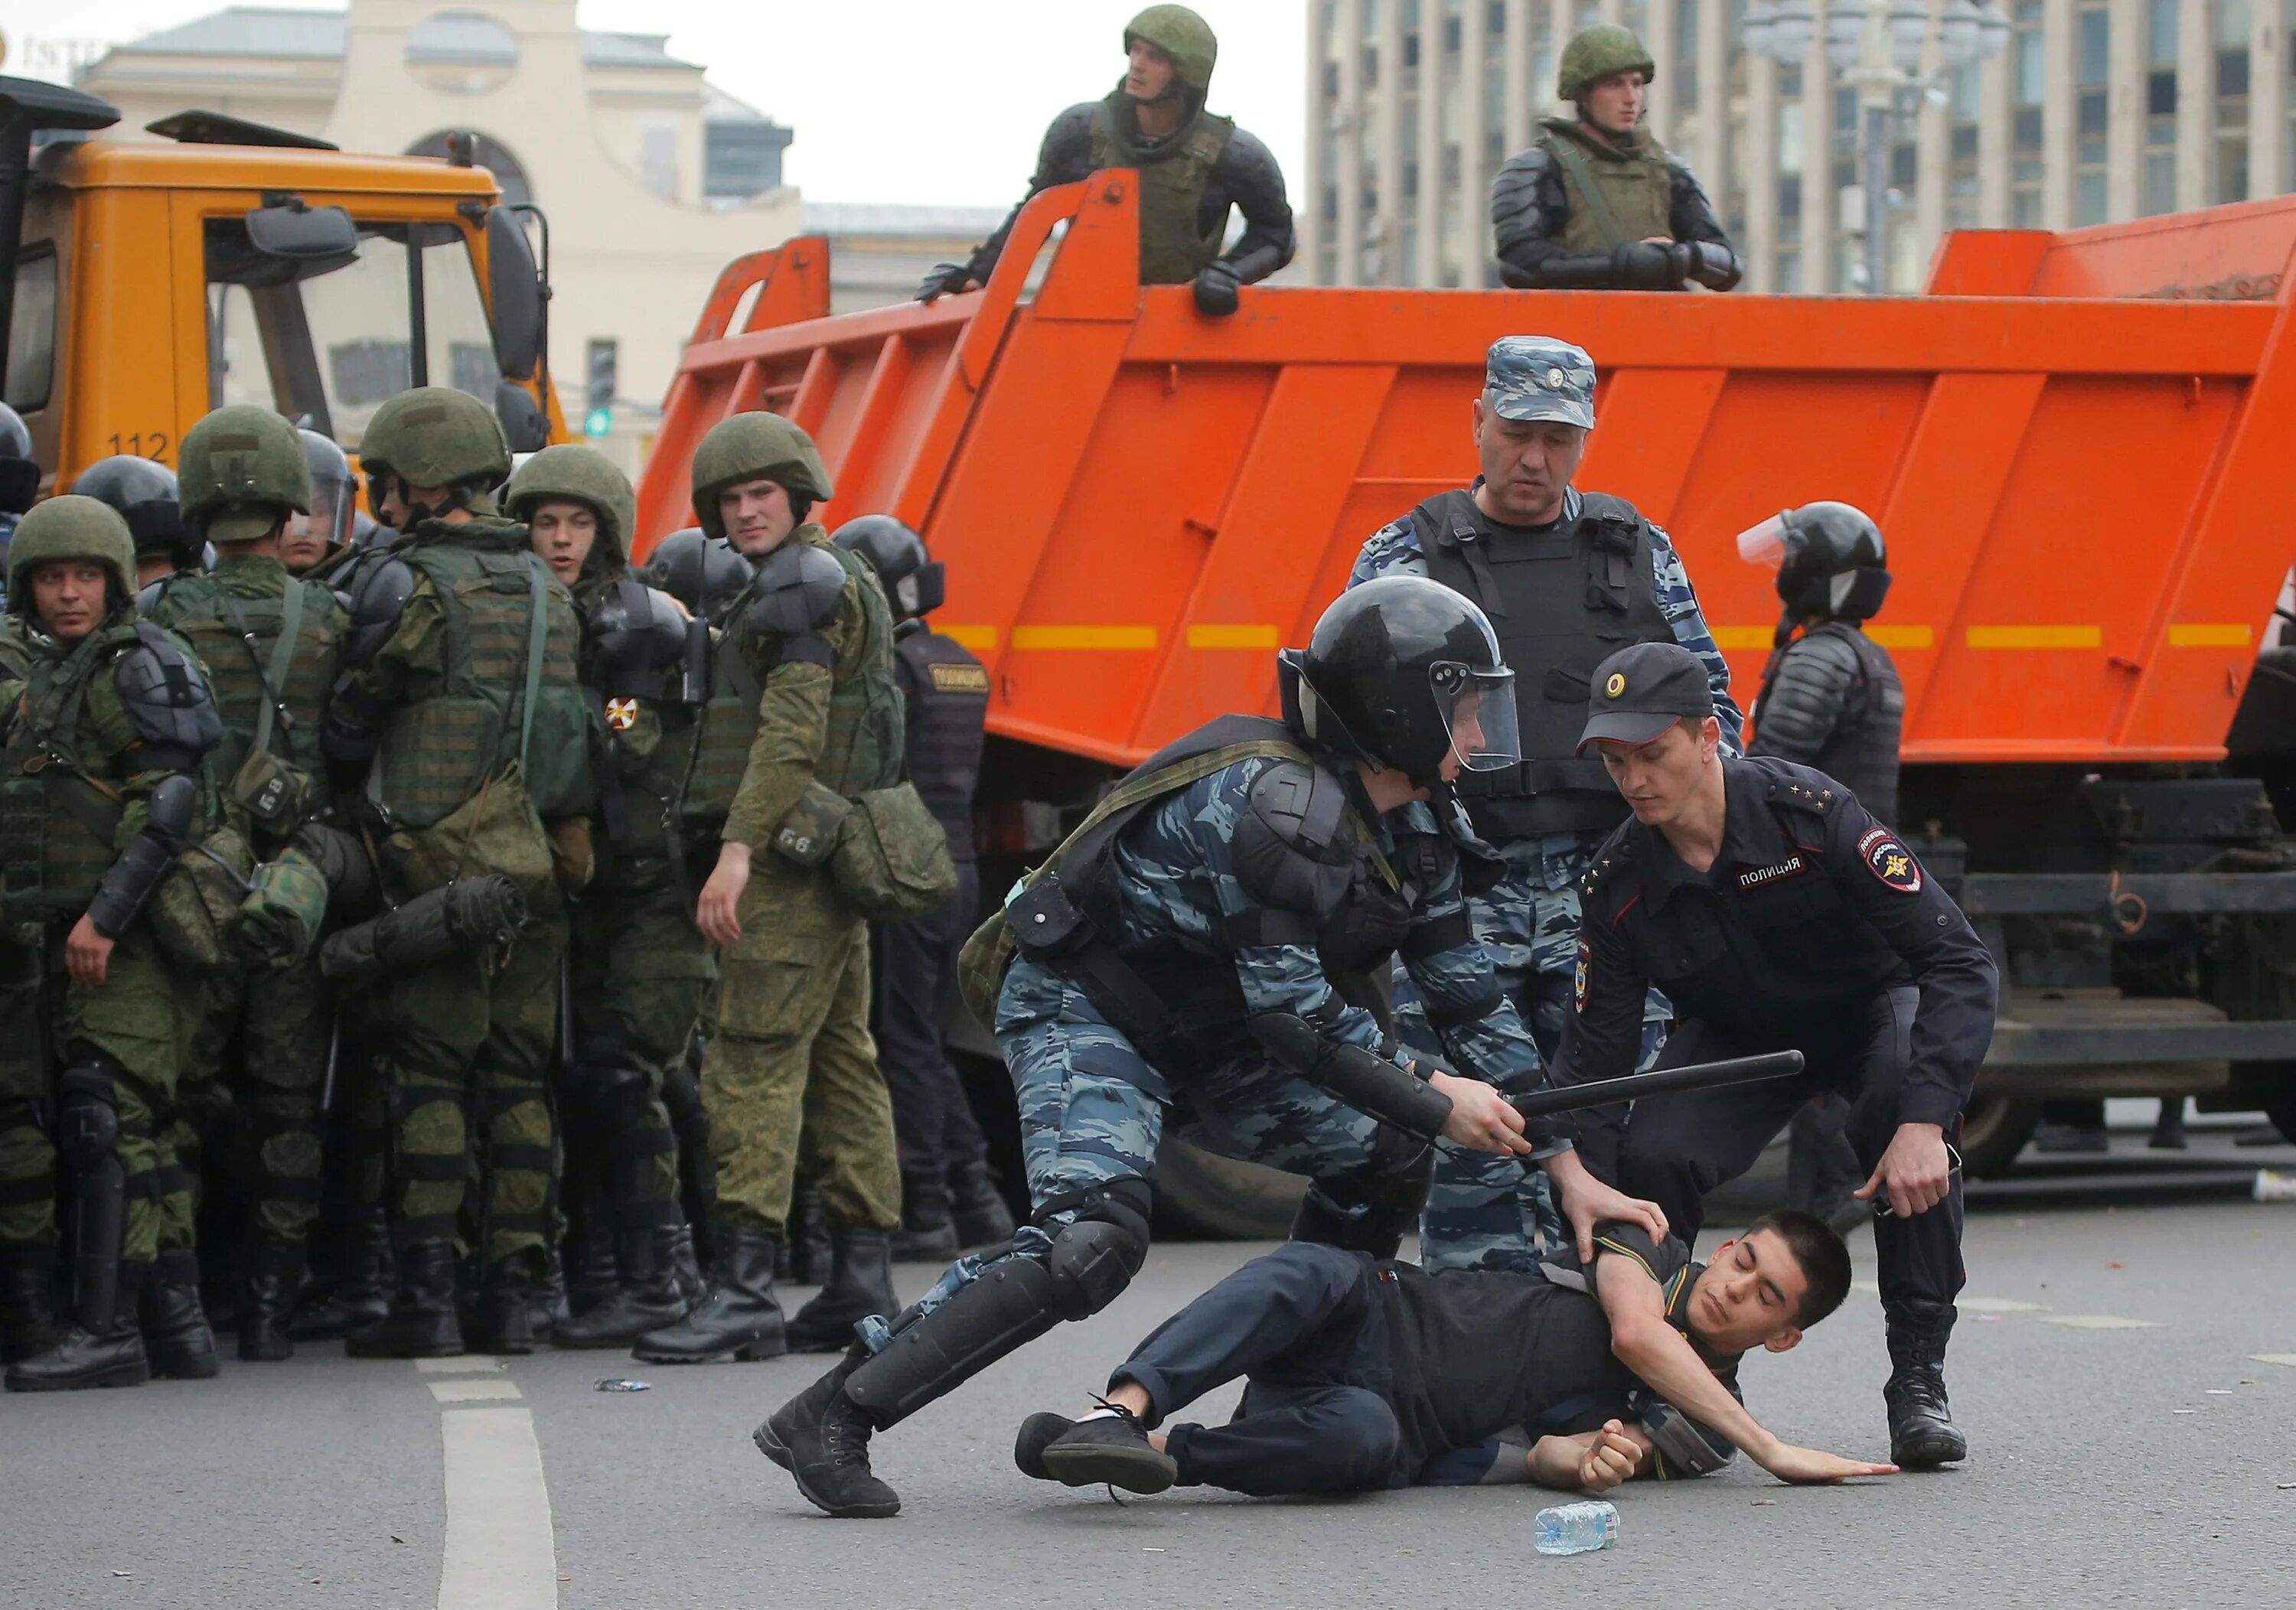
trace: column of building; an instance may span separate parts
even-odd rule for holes
[[[1359,281],[1363,238],[1362,197],[1364,189],[1363,120],[1363,43],[1360,5],[1351,2],[1340,4],[1340,126],[1338,131],[1338,186],[1333,283],[1341,287],[1356,285]]]
[[[1292,193],[1297,245],[1292,278],[1310,284],[1321,281],[1321,254],[1325,237],[1324,193],[1333,176],[1324,170],[1324,135],[1343,108],[1324,102],[1325,69],[1332,46],[1327,24],[1331,20],[1330,9],[1319,0],[1307,0],[1306,84],[1307,131],[1300,186]]]
[[[2279,194],[2289,187],[2287,119],[2290,66],[2285,20],[2279,0],[2251,0],[2251,36],[2250,40],[2248,195],[2252,198]]]
[[[1488,61],[1490,46],[1488,5],[1481,0],[1470,0],[1464,8],[1460,63],[1461,141],[1460,161],[1461,228],[1458,255],[1458,285],[1479,288],[1485,283],[1491,254],[1488,226],[1488,198],[1494,172],[1488,153],[1491,117],[1488,91]]]
[[[1800,196],[1800,243],[1799,252],[1799,290],[1824,295],[1835,290],[1835,217],[1837,199],[1834,160],[1835,113],[1833,70],[1823,46],[1827,24],[1826,7],[1816,6],[1816,40],[1800,68],[1803,162]],[[1774,182],[1749,167],[1749,185]]]

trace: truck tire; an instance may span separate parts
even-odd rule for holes
[[[1965,1174],[1974,1178],[1994,1179],[2008,1173],[2038,1124],[2039,1103],[1979,1093],[1972,1098],[1964,1114],[1959,1148]]]
[[[1158,1230],[1177,1237],[1222,1239],[1281,1240],[1286,1238],[1307,1183],[1305,1178],[1255,1164],[1236,1161],[1194,1144],[1185,1133],[1168,1129],[1160,1143],[1154,1180]]]

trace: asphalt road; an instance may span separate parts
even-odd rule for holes
[[[1708,1481],[1627,1489],[1616,1550],[1556,1561],[1530,1550],[1531,1490],[1419,1491],[1337,1500],[1262,1502],[1194,1489],[1129,1503],[1027,1482],[1010,1465],[1012,1429],[1032,1409],[1076,1410],[1139,1334],[1258,1248],[1167,1244],[1110,1312],[1058,1332],[878,1442],[878,1463],[907,1504],[894,1522],[839,1523],[816,1515],[750,1445],[750,1426],[818,1369],[819,1359],[677,1370],[594,1353],[453,1362],[437,1372],[309,1348],[285,1366],[226,1366],[219,1381],[0,1402],[0,1549],[8,1603],[30,1606],[1506,1606],[1540,1602],[2217,1606],[2284,1602],[2296,1554],[2296,1205],[2251,1205],[2233,1189],[2259,1165],[2296,1171],[2296,1149],[2234,1150],[2228,1133],[2196,1133],[2194,1152],[2161,1158],[2123,1136],[2112,1158],[2047,1163],[1978,1191],[1967,1244],[1971,1277],[1948,1378],[1974,1454],[1961,1470],[1833,1489],[1787,1489],[1742,1465]],[[1878,1386],[1886,1370],[1878,1306],[1866,1290],[1790,1355],[1751,1359],[1745,1378],[1754,1411],[1789,1437],[1878,1458],[1886,1449]],[[606,1375],[651,1380],[645,1393],[596,1393]],[[1226,1393],[1192,1414],[1224,1418]],[[1870,1236],[1852,1241],[1870,1280]]]

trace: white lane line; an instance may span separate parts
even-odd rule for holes
[[[516,1400],[523,1396],[513,1382],[504,1379],[444,1380],[428,1383],[430,1390],[437,1402],[452,1403],[487,1400]]]
[[[447,1521],[437,1610],[554,1610],[559,1602],[551,1510],[530,1411],[524,1408],[476,1409],[441,1416]]]
[[[482,1355],[469,1355],[457,1357],[414,1360],[414,1367],[418,1374],[428,1375],[472,1374],[501,1371],[504,1367],[505,1361],[499,1357]]]
[[[2266,1354],[2249,1355],[2255,1361],[2296,1369],[2296,1353],[2271,1353]]]
[[[2102,1314],[2041,1315],[2039,1322],[2082,1329],[2110,1330],[2161,1328],[2161,1323]]]
[[[1983,1313],[2045,1312],[2048,1305],[2009,1298],[1962,1295],[1954,1299],[1957,1307],[1973,1312]],[[1869,1281],[1854,1281],[1852,1288],[1879,1295],[1879,1283]]]

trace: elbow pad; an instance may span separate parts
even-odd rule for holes
[[[780,639],[783,663],[803,661],[832,668],[835,656],[822,631],[835,619],[849,576],[843,565],[824,549],[808,543],[783,542],[758,567],[756,601],[750,606],[749,625],[754,633]]]
[[[175,774],[162,780],[151,793],[146,824],[120,854],[106,873],[88,907],[88,916],[99,935],[110,941],[120,938],[189,844],[197,813],[197,786],[189,775]]]
[[[1439,1135],[1453,1111],[1450,1099],[1427,1083],[1373,1051],[1325,1037],[1305,1019],[1292,1013],[1260,1013],[1250,1017],[1248,1026],[1255,1038],[1273,1057],[1343,1103],[1406,1133],[1428,1140]]]
[[[1687,278],[1715,290],[1727,290],[1738,284],[1742,274],[1742,266],[1736,254],[1726,244],[1710,241],[1690,243],[1690,259]]]
[[[1623,290],[1677,290],[1682,288],[1692,263],[1692,249],[1678,242],[1664,245],[1637,241],[1619,246],[1613,253],[1617,284]]]

